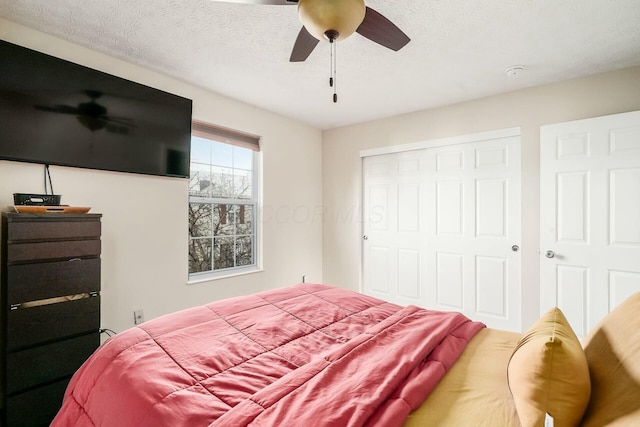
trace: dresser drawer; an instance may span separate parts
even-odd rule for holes
[[[57,340],[86,333],[97,332],[100,327],[100,297],[96,296],[41,306],[12,310],[7,313],[7,351],[11,352],[38,344]]]
[[[67,221],[68,217],[48,217],[52,220],[34,221],[25,222],[14,219],[8,227],[7,238],[9,242],[14,242],[26,240],[68,240],[79,239],[98,238],[101,234],[101,222],[96,219]],[[65,215],[63,214],[48,214],[51,215]],[[17,217],[18,220],[26,217]]]
[[[49,426],[51,422],[61,407],[64,394],[70,379],[69,377],[54,383],[19,394],[12,396],[7,399],[5,412],[6,420],[6,426]]]
[[[67,259],[98,256],[101,252],[101,240],[79,240],[77,241],[39,242],[27,243],[9,244],[7,248],[7,263],[28,262],[46,260]]]
[[[96,349],[99,345],[99,334],[97,330],[96,333],[64,340],[45,345],[7,354],[6,367],[6,394],[10,395],[40,384],[61,379],[73,374]]]
[[[72,295],[83,293],[96,292],[100,290],[100,275],[101,271],[100,258],[80,259],[62,261],[27,264],[9,265],[6,269],[7,303],[9,305],[61,296]]]

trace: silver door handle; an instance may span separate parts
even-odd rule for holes
[[[550,258],[554,258],[556,254],[555,253],[554,251],[550,250],[548,250],[545,255],[546,257],[552,259]]]

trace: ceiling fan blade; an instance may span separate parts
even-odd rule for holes
[[[251,4],[274,5],[293,5],[298,3],[298,0],[213,0],[219,2],[236,3]]]
[[[305,61],[317,45],[319,40],[314,37],[307,31],[305,27],[302,27],[294,44],[292,52],[290,58],[290,62],[301,62]]]
[[[411,39],[394,24],[378,12],[367,6],[366,11],[365,18],[356,31],[363,36],[387,48],[397,51],[406,45]]]
[[[77,108],[65,105],[55,104],[57,105],[51,106],[35,105],[35,108],[42,111],[52,112],[56,113],[71,114],[75,115],[79,114],[79,110]]]

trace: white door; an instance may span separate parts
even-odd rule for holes
[[[520,237],[520,137],[508,137],[367,157],[363,159],[364,230],[363,253],[363,293],[405,305],[412,304],[434,309],[459,311],[492,327],[519,331],[521,327],[520,308],[520,257],[518,248]]]
[[[562,309],[577,334],[582,337],[604,316],[632,293],[640,291],[640,111],[541,127],[541,313],[557,305]]]
[[[404,305],[414,304],[423,307],[426,288],[424,270],[426,263],[424,251],[425,233],[425,223],[422,202],[425,184],[423,177],[427,176],[425,158],[426,150],[416,150],[404,152],[363,158],[364,207],[363,288],[364,293]]]

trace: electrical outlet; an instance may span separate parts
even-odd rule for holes
[[[134,311],[134,321],[135,325],[138,325],[144,322],[144,316],[142,308]]]

